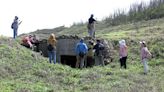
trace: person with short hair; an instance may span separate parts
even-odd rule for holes
[[[148,49],[146,45],[146,42],[144,41],[142,41],[140,42],[141,46],[141,54],[140,52],[141,56],[141,61],[144,67],[144,74],[147,74],[149,69],[148,67],[147,60],[148,62],[148,57],[149,59],[152,55]]]
[[[89,19],[88,18],[88,23],[87,27],[88,29],[88,33],[90,37],[95,37],[95,23],[93,22],[97,21],[93,18],[94,16],[92,13]]]
[[[18,31],[17,33],[19,25],[23,22],[21,21],[19,21],[17,16],[15,16],[14,21],[12,23],[11,27],[13,30],[13,38],[15,39],[17,37]]]
[[[103,53],[104,48],[105,48],[103,44],[102,44],[100,40],[97,40],[96,46],[95,44],[93,48],[95,51],[95,66],[96,66],[100,65],[105,66],[103,58],[104,58]]]
[[[80,65],[80,68],[83,68],[84,67],[84,63],[85,57],[88,51],[88,47],[87,46],[84,42],[84,40],[85,39],[81,38],[79,44],[78,42],[75,49],[77,61],[76,62],[76,67],[77,69]]]
[[[51,64],[53,59],[53,63],[56,64],[56,49],[57,41],[55,36],[56,35],[52,33],[49,37],[48,40],[48,45],[47,47],[48,51],[49,61]]]
[[[119,40],[119,46],[120,44],[119,49],[119,53],[120,61],[120,65],[121,69],[123,66],[126,70],[127,67],[126,62],[128,54],[127,46],[125,40],[121,40],[120,42]]]

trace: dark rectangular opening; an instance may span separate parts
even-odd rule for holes
[[[66,55],[62,55],[60,56],[61,58],[61,63],[67,65],[72,66],[70,67],[75,68],[76,62],[76,56]]]

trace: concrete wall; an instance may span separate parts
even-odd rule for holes
[[[75,47],[76,45],[79,41],[79,39],[58,39],[57,46],[57,55],[59,62],[61,59],[61,55],[75,56],[76,56],[75,53]]]
[[[79,42],[80,38],[76,37],[72,37],[62,36],[63,37],[58,37],[57,40],[57,60],[60,61],[61,61],[61,55],[76,56],[75,53],[75,47],[78,42]],[[112,52],[112,48],[113,50],[112,44],[106,40],[102,40],[104,39],[101,40],[104,45],[105,45],[105,49],[103,55],[104,53],[104,59],[110,61],[112,60],[109,60],[113,58],[111,57],[113,53]],[[39,49],[41,52],[42,50],[43,56],[48,57],[47,44],[47,40],[42,40],[41,42],[40,40]],[[91,38],[84,38],[85,41],[83,41],[87,44],[90,39]],[[95,42],[96,44],[96,41]]]
[[[79,41],[79,39],[67,39],[61,38],[57,40],[57,58],[60,62],[60,56],[62,55],[75,56],[75,47],[76,45]],[[39,46],[39,50],[42,52],[43,56],[48,57],[47,42],[47,40],[43,40],[38,43],[40,43]]]
[[[57,54],[62,55],[75,55],[75,48],[76,44],[80,41],[77,39],[59,39],[57,43]]]

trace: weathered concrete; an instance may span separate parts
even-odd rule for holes
[[[71,58],[76,58],[75,55],[76,57],[75,52],[75,47],[78,42],[79,42],[80,38],[77,36],[68,36],[62,35],[64,36],[57,37],[57,61],[59,61],[63,63],[64,62],[73,62],[75,61],[71,61],[63,60],[63,57],[66,57],[68,60],[69,55],[70,57]],[[104,52],[103,50],[104,59],[105,63],[111,62],[112,60],[112,51],[113,47],[111,43],[106,40],[102,39],[100,39],[103,44],[104,44],[105,48]],[[42,40],[41,42],[40,40],[39,49],[43,54],[43,56],[48,57],[47,44],[47,40]],[[89,37],[84,37],[84,42],[87,44],[89,40],[93,40],[96,44],[96,40],[95,42],[96,39],[92,39]],[[75,60],[76,59],[69,59],[71,60]],[[62,61],[61,59],[62,56]]]

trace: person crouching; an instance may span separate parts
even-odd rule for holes
[[[28,35],[30,36],[24,36],[22,39],[22,43],[20,44],[28,48],[33,49],[32,40],[32,35]]]

